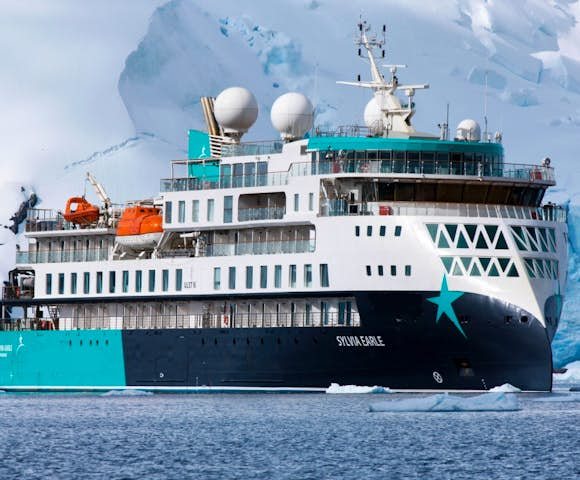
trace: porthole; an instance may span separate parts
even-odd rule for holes
[[[233,341],[233,345],[236,345],[236,340],[234,337]]]
[[[214,345],[217,345],[218,343],[217,338],[214,338]]]
[[[97,339],[95,342],[96,346],[100,345],[99,344],[99,342]]]
[[[92,347],[92,343],[93,343],[91,339],[89,342],[90,347],[91,345]]]
[[[261,337],[260,342],[263,346],[264,342],[264,339],[262,338]]]
[[[278,345],[280,345],[281,344],[281,340],[278,336],[277,341]]]
[[[109,341],[107,340],[105,340],[105,345],[108,346],[109,345]]]
[[[521,315],[520,321],[523,323],[528,323],[529,319],[528,316],[524,315],[522,317]]]
[[[201,339],[201,344],[204,345],[205,345],[205,340],[203,339]]]
[[[79,343],[81,347],[83,344],[82,340],[81,339]]]
[[[247,345],[251,344],[250,343],[250,339],[248,337],[246,340]]]
[[[72,346],[72,340],[69,340],[69,346]]]

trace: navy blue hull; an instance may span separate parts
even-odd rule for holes
[[[361,327],[338,327],[129,330],[122,332],[127,386],[189,387],[194,386],[287,388],[315,387],[326,388],[330,383],[385,386],[396,389],[482,390],[509,383],[523,390],[548,391],[552,385],[552,363],[549,334],[537,319],[521,309],[480,295],[466,294],[454,302],[453,306],[465,335],[444,315],[436,323],[437,305],[426,300],[439,292],[410,293],[406,292],[370,292],[355,294],[361,319]]]

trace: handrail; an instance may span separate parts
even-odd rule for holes
[[[0,319],[0,331],[37,330],[121,330],[166,329],[252,328],[331,327],[360,326],[360,317],[357,311],[331,312],[317,312],[308,313],[304,312],[286,313],[253,313],[213,314],[169,315],[135,315],[96,317],[63,318],[16,318]]]

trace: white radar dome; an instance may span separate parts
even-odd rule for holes
[[[380,108],[378,102],[374,96],[367,104],[364,111],[364,120],[365,124],[370,130],[372,134],[380,134],[383,130],[383,115]]]
[[[288,141],[302,138],[307,131],[312,127],[314,119],[314,109],[312,104],[306,96],[300,93],[291,92],[278,97],[273,104],[271,110],[271,121],[274,127],[280,132],[282,139]]]
[[[258,104],[253,94],[245,88],[241,87],[232,87],[224,90],[217,96],[214,105],[214,114],[217,121],[224,130],[225,133],[233,134],[239,136],[247,131],[253,125],[257,118],[258,114]]]
[[[475,142],[479,142],[481,139],[481,130],[479,124],[475,120],[471,119],[463,119],[457,127],[456,138],[457,140]]]

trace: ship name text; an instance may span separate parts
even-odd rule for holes
[[[339,347],[386,347],[381,336],[335,336]]]

